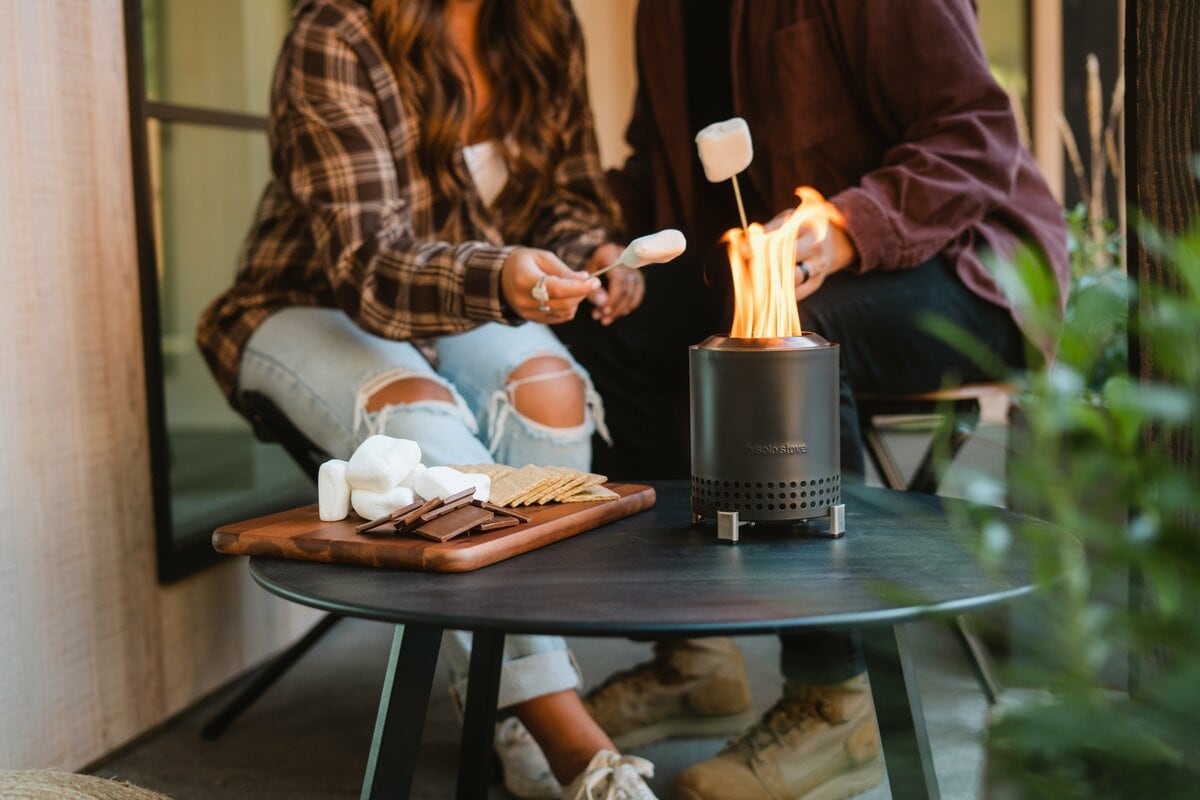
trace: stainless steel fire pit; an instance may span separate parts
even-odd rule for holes
[[[716,519],[721,540],[738,541],[740,525],[746,522],[798,522],[827,516],[830,536],[842,536],[845,528],[841,489],[838,406],[839,347],[812,333],[797,337],[757,339],[714,336],[690,349],[691,403],[691,506],[695,520]]]

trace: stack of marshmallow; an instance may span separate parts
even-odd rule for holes
[[[321,465],[318,478],[319,517],[323,521],[338,521],[346,518],[351,508],[365,520],[379,519],[418,500],[446,497],[471,487],[475,489],[474,498],[483,501],[489,500],[491,484],[489,476],[479,473],[466,473],[444,466],[427,467],[421,463],[421,451],[417,442],[374,434],[363,442],[348,461],[332,460]]]

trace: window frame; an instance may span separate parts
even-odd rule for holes
[[[159,584],[175,583],[225,559],[213,549],[207,538],[189,537],[184,540],[177,536],[172,511],[170,460],[163,364],[159,269],[148,131],[150,121],[213,127],[225,130],[267,130],[266,116],[151,100],[147,95],[142,0],[123,0],[130,138],[143,352],[147,429],[149,446],[157,573]],[[263,504],[262,513],[279,510],[277,505]]]

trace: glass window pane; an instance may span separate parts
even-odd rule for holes
[[[265,115],[267,111],[271,78],[275,60],[290,23],[291,0],[143,0],[143,32],[148,99],[171,103]]]
[[[233,282],[239,248],[252,220],[254,208],[270,173],[265,133],[180,124],[152,123],[149,130],[160,253],[160,313],[173,523],[176,536],[209,536],[215,525],[252,515],[272,505],[277,508],[312,501],[313,487],[280,446],[257,443],[247,423],[228,407],[193,340],[197,322],[204,308]]]

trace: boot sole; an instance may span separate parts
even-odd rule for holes
[[[794,799],[796,800],[845,800],[873,788],[881,783],[885,773],[883,758],[878,756],[876,759],[852,771],[839,776],[808,793]]]
[[[847,800],[880,784],[884,776],[884,763],[881,756],[851,772],[841,775],[805,794],[791,800]],[[676,786],[671,796],[675,800],[710,800],[688,789],[682,789]]]
[[[664,720],[611,738],[621,752],[631,751],[661,740],[679,738],[700,738],[731,737],[739,734],[758,719],[758,714],[751,708],[739,714],[719,717],[682,717]]]

